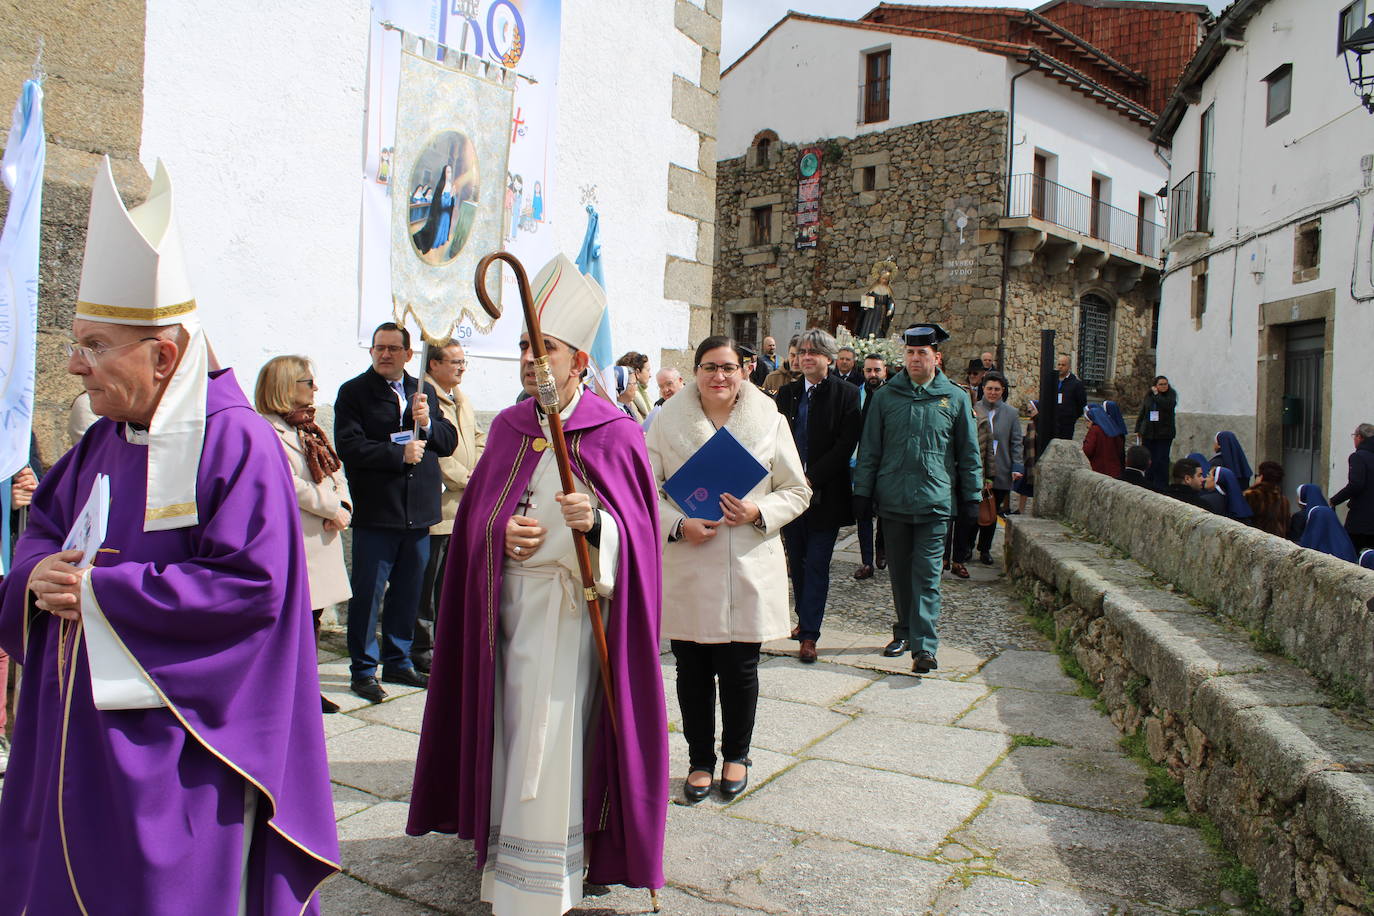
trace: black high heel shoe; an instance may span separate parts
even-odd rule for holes
[[[710,771],[703,768],[694,768],[689,771],[688,777],[684,782],[683,794],[687,801],[692,804],[699,802],[709,795],[711,788],[711,780],[702,786],[693,785],[690,781],[691,774],[698,772],[706,772],[713,776],[713,767]]]
[[[719,793],[727,801],[732,800],[740,794],[748,785],[749,771],[752,761],[748,758],[735,761],[726,761],[726,763],[742,764],[745,768],[744,776],[738,780],[730,780],[725,778],[722,771],[722,776],[719,782]]]

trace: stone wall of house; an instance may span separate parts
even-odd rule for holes
[[[713,281],[714,331],[729,332],[732,312],[759,313],[763,336],[770,309],[806,309],[808,324],[829,327],[831,302],[857,303],[868,289],[873,264],[889,258],[898,266],[891,282],[897,307],[892,326],[900,328],[915,320],[939,321],[954,336],[947,348],[952,362],[996,346],[1003,239],[995,225],[1004,208],[1006,112],[984,111],[893,128],[853,138],[834,138],[803,145],[772,143],[766,164],[757,161],[756,151],[717,164],[717,259]],[[799,158],[811,146],[821,149],[822,189],[818,243],[814,248],[796,248],[796,210]],[[750,243],[750,212],[757,206],[772,206],[772,237],[759,246]],[[871,169],[872,190],[864,190],[864,169]]]
[[[969,359],[998,346],[1005,233],[996,227],[1004,211],[1006,112],[984,111],[902,126],[849,138],[824,139],[808,144],[781,144],[765,129],[758,136],[771,138],[765,158],[756,143],[745,156],[719,162],[716,189],[718,247],[713,282],[713,332],[731,333],[736,313],[757,314],[760,338],[769,332],[769,315],[779,309],[804,309],[808,325],[831,327],[832,303],[858,303],[868,288],[873,265],[888,258],[898,265],[891,284],[898,307],[892,325],[898,329],[916,321],[937,321],[953,335],[945,348],[947,364],[958,378]],[[1038,386],[1040,329],[1056,328],[1060,350],[1077,351],[1079,297],[1093,291],[1113,305],[1111,378],[1096,394],[1120,399],[1127,409],[1138,403],[1144,387],[1140,380],[1153,372],[1153,352],[1148,349],[1154,292],[1148,283],[1128,283],[1109,265],[1055,264],[1052,255],[1037,252],[1030,264],[1009,268],[1003,333],[1004,363],[1016,388],[1014,402],[1021,406]],[[797,207],[800,158],[813,147],[820,152],[822,174],[819,231],[816,247],[798,249]],[[758,207],[771,209],[771,234],[761,241],[753,238],[752,213]]]
[[[1139,283],[1123,293],[1104,274],[1111,272],[1109,267],[1092,277],[1093,272],[1072,265],[1054,274],[1052,259],[1038,255],[1031,264],[1009,271],[1003,360],[1016,387],[1013,402],[1022,407],[1025,399],[1037,397],[1040,362],[1040,330],[1056,330],[1056,351],[1070,354],[1077,367],[1080,298],[1093,293],[1112,304],[1111,333],[1113,346],[1107,383],[1090,389],[1090,397],[1112,398],[1119,401],[1127,412],[1137,409],[1154,374],[1154,353],[1150,340],[1155,294],[1149,286]],[[1134,423],[1128,415],[1128,426]]]

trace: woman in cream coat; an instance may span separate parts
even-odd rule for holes
[[[691,763],[683,794],[693,803],[708,795],[714,774],[715,694],[718,681],[722,722],[720,794],[729,800],[745,789],[758,691],[757,668],[761,643],[789,635],[787,572],[780,534],[782,527],[805,511],[811,496],[787,420],[768,397],[743,376],[740,348],[729,337],[710,337],[696,348],[694,381],[664,403],[647,436],[648,451],[660,488],[661,533],[667,540],[663,562],[663,634],[671,639],[677,666],[677,688]],[[660,487],[723,425],[770,473],[742,499],[727,493],[721,500],[719,519],[687,519]]]
[[[289,462],[295,484],[307,562],[310,596],[317,642],[323,609],[351,598],[351,589],[344,561],[341,533],[351,520],[351,497],[338,459],[324,432],[315,423],[314,394],[317,390],[309,361],[299,356],[279,356],[269,361],[260,371],[255,388],[255,408],[276,429]],[[338,712],[338,705],[322,696],[322,710],[326,713]]]

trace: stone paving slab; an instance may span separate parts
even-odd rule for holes
[[[347,875],[336,875],[324,884],[320,895],[323,913],[353,916],[438,916],[455,911],[442,911],[425,907],[412,901],[386,894]]]
[[[366,809],[385,800],[369,793],[334,782],[332,786],[332,793],[336,820],[340,820]]]
[[[351,692],[349,685],[351,681],[348,658],[344,658],[319,665],[319,672],[321,692],[340,706],[343,713],[349,713],[372,705],[366,700]],[[420,692],[421,688],[417,688],[396,684],[382,684],[389,700]]]
[[[327,739],[364,726],[368,723],[353,715],[346,714],[342,712],[322,716],[323,722],[324,734]]]
[[[1196,829],[1144,821],[1010,796],[996,796],[971,824],[955,836],[961,839],[966,836],[977,846],[996,849],[996,868],[1017,878],[1036,881],[1053,881],[1168,907],[1189,908],[1213,902],[1218,893],[1219,872],[1215,860]]]
[[[669,807],[665,848],[665,876],[672,884],[709,897],[721,898],[730,883],[760,869],[771,860],[780,857],[790,860],[792,851],[808,835],[785,827],[751,821],[718,813],[703,803],[697,806],[673,805]]]
[[[1005,734],[866,715],[853,721],[806,751],[806,755],[973,786],[1008,750],[1011,739]]]
[[[326,744],[332,781],[381,797],[392,799],[409,799],[418,747],[419,735],[381,725],[367,725],[327,740]]]
[[[848,716],[805,703],[761,697],[758,702],[753,740],[753,746],[794,755],[818,739],[850,721]]]
[[[1099,714],[1088,698],[1028,691],[1015,688],[1001,688],[982,701],[957,722],[959,726],[1048,738],[1060,744],[1102,750],[1117,749],[1121,735],[1108,720]]]
[[[986,789],[1099,810],[1112,811],[1150,820],[1162,820],[1162,813],[1140,806],[1146,795],[1145,772],[1136,762],[1118,752],[1059,747],[1022,746],[1017,748],[978,785]]]
[[[835,708],[843,712],[860,712],[905,718],[911,721],[940,725],[949,725],[989,693],[987,685],[896,675],[890,675],[877,681]]]
[[[731,898],[773,912],[806,916],[832,916],[836,914],[864,914],[868,916],[903,916],[927,911],[935,896],[954,869],[912,857],[822,837],[811,837],[792,849],[790,855],[772,858],[762,868],[730,883]]]
[[[1079,686],[1062,671],[1058,657],[1051,652],[1016,650],[1007,650],[986,664],[970,681],[998,687],[1009,687],[1059,693],[1074,693]]]
[[[732,806],[731,811],[738,816],[913,855],[931,855],[944,837],[970,816],[986,796],[975,789],[825,760],[806,760],[797,765],[769,784],[766,791],[755,793]]]
[[[977,876],[965,886],[959,881],[951,882],[939,896],[930,912],[937,916],[1056,916],[1163,916],[1167,911],[1114,897],[1078,890],[1043,886],[990,876]]]
[[[384,802],[339,821],[339,838],[346,872],[369,885],[386,889],[421,904],[409,912],[422,912],[425,905],[446,913],[489,912],[489,908],[473,909],[480,896],[480,877],[476,871],[470,842],[452,836],[432,834],[416,838],[404,834],[409,805],[401,802]]]
[[[864,644],[857,644],[836,657],[836,661],[857,667],[887,673],[912,674],[912,659],[909,653],[898,658],[888,658],[880,654],[891,638],[890,634],[878,634],[868,638]],[[937,654],[939,669],[924,676],[943,679],[964,680],[975,674],[989,660],[985,657],[953,646],[943,646]]]
[[[828,707],[868,686],[878,675],[834,665],[804,664],[791,658],[775,657],[762,662],[758,668],[761,696]]]
[[[406,695],[397,697],[381,704],[371,705],[355,712],[354,716],[367,722],[389,726],[393,728],[418,734],[421,730],[425,705],[428,691],[418,690]]]

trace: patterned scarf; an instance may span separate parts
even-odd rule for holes
[[[284,415],[285,422],[297,430],[307,463],[314,482],[319,483],[341,468],[341,463],[323,431],[314,423],[316,408],[311,406],[298,408]]]

